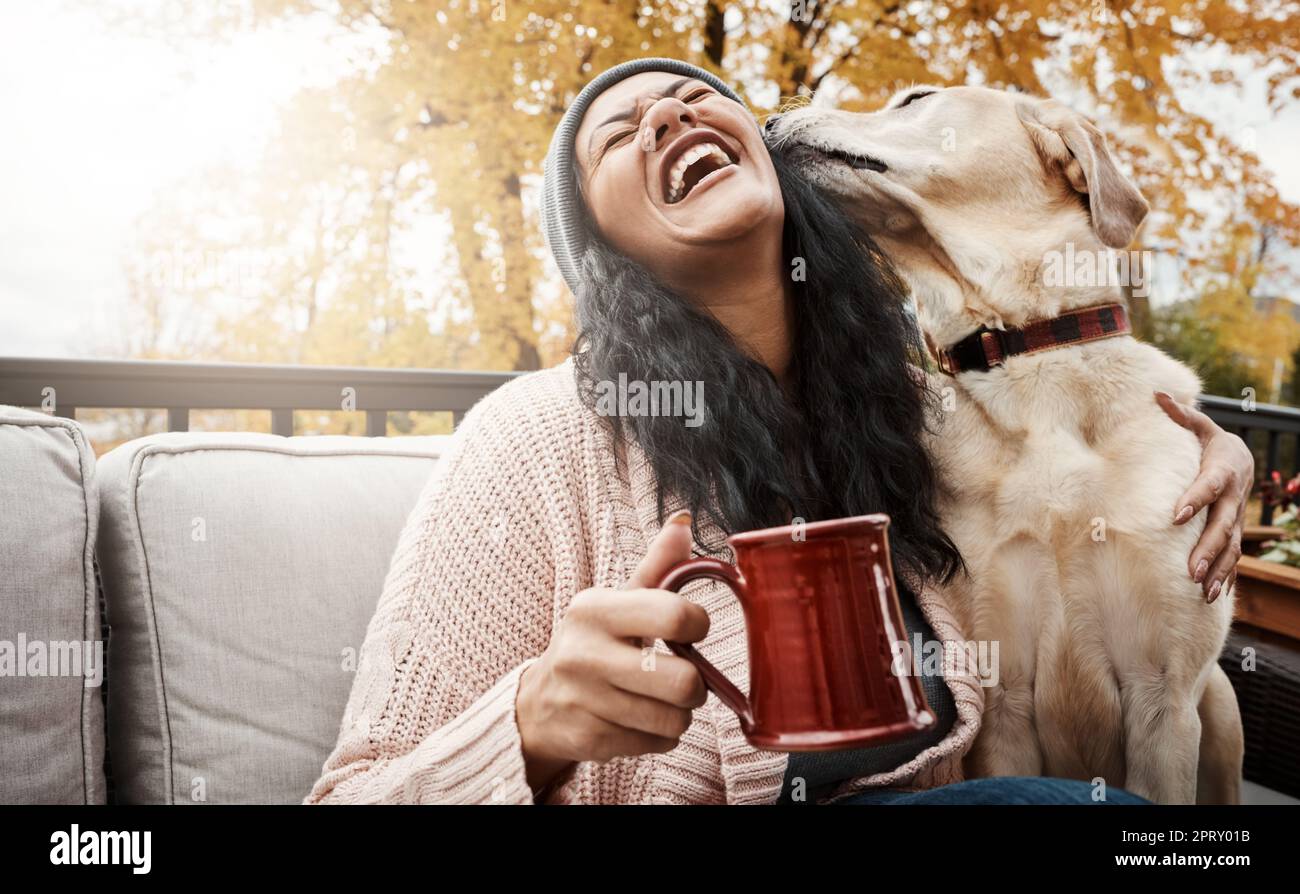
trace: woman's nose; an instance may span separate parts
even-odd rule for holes
[[[695,126],[698,121],[695,111],[691,107],[674,97],[666,97],[657,101],[647,112],[643,120],[643,126],[650,126],[654,132],[655,148],[660,148],[677,131]]]

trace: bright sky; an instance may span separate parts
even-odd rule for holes
[[[331,81],[342,62],[317,29],[258,33],[189,57],[157,41],[109,33],[84,1],[44,0],[36,3],[5,3],[0,9],[0,355],[82,356],[92,332],[112,327],[110,318],[126,292],[119,259],[135,220],[151,207],[157,193],[186,173],[219,160],[254,163],[277,107],[302,85]],[[145,0],[162,14],[175,4]]]
[[[254,164],[278,107],[303,85],[328,83],[345,64],[346,41],[326,40],[325,25],[256,33],[219,47],[170,48],[160,42],[109,32],[86,0],[41,0],[0,6],[0,355],[88,356],[88,345],[114,328],[125,290],[120,258],[136,219],[150,208],[157,193],[187,174],[219,160]],[[1300,107],[1275,120],[1267,113],[1258,76],[1242,96],[1223,89],[1188,99],[1189,104],[1238,132],[1251,126],[1258,154],[1275,173],[1280,190],[1292,201],[1300,201],[1300,165],[1295,164],[1295,147],[1300,144]],[[135,0],[163,16],[176,5],[165,0]]]

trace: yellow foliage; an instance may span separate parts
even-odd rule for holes
[[[229,288],[192,289],[190,313],[202,306],[211,319],[193,353],[231,360],[526,369],[556,361],[573,343],[571,297],[556,279],[545,277],[534,193],[551,132],[570,99],[600,70],[631,57],[662,55],[686,59],[712,69],[772,106],[826,88],[844,108],[874,108],[897,88],[913,83],[978,83],[1046,94],[1041,72],[1066,78],[1089,104],[1159,213],[1149,238],[1171,244],[1212,225],[1205,207],[1237,205],[1248,230],[1267,220],[1281,245],[1300,246],[1300,221],[1244,142],[1181,107],[1175,88],[1236,81],[1230,66],[1200,72],[1186,54],[1213,45],[1254,64],[1279,60],[1294,73],[1300,42],[1299,13],[1187,0],[1137,7],[1106,2],[841,3],[696,0],[442,0],[436,3],[363,0],[251,0],[226,0],[200,24],[223,33],[311,15],[332,16],[341,27],[380,35],[372,57],[358,59],[355,74],[326,89],[305,91],[293,102],[256,178],[214,177],[184,185],[141,227],[141,253],[177,243],[219,252],[254,246],[270,260],[228,314]],[[1242,282],[1232,281],[1208,301],[1206,314],[1239,332],[1242,351],[1263,361],[1292,343],[1294,326],[1276,320],[1260,327],[1243,322]],[[441,219],[450,238],[441,256],[434,245],[421,246],[445,286],[432,296],[399,250],[418,220]],[[1210,251],[1201,261],[1205,274],[1222,273],[1225,254]],[[1274,107],[1290,100],[1286,78],[1269,82]],[[147,302],[158,291],[141,279],[138,298]],[[204,221],[228,223],[219,234]],[[1188,202],[1194,192],[1215,201]]]

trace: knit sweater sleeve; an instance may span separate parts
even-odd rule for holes
[[[529,376],[501,388],[468,413],[425,486],[402,531],[360,653],[356,675],[336,745],[306,803],[532,803],[515,715],[516,690],[523,670],[539,656],[549,641],[558,585],[555,570],[556,542],[577,537],[572,477],[563,458],[564,422],[538,403],[546,394]]]

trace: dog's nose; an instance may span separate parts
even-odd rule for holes
[[[771,114],[766,120],[764,124],[764,131],[767,133],[771,133],[774,129],[777,122],[782,116],[779,114]]]

